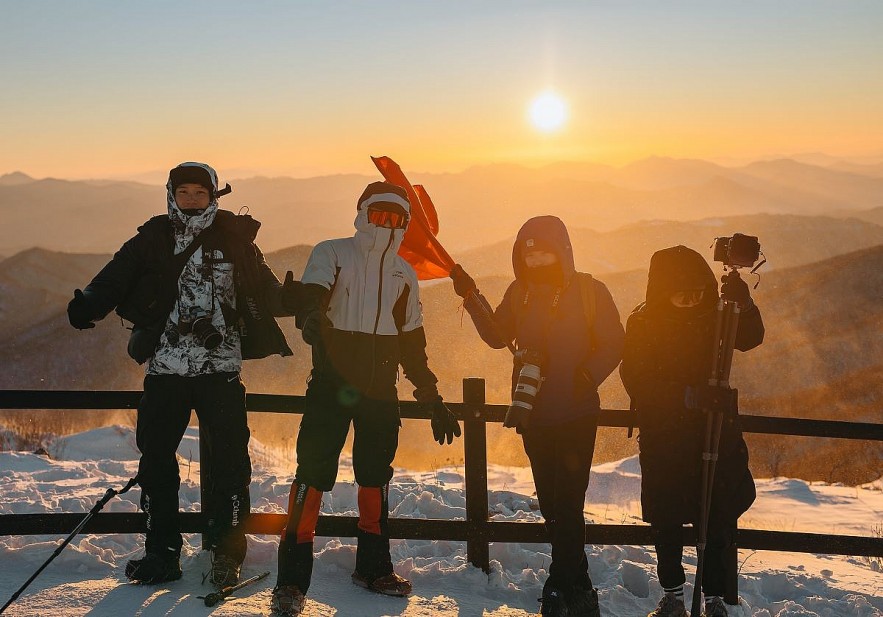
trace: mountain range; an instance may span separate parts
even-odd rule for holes
[[[491,165],[445,174],[410,173],[411,182],[424,184],[440,212],[440,238],[453,254],[512,237],[525,219],[540,214],[557,214],[572,228],[608,231],[637,222],[662,219],[682,221],[759,213],[863,218],[879,224],[879,210],[865,218],[862,213],[883,207],[883,176],[875,165],[825,167],[788,159],[761,161],[737,167],[727,167],[706,161],[652,157],[619,168],[589,163],[560,163],[536,169],[511,165]],[[8,255],[36,246],[52,250],[99,253],[112,251],[148,217],[165,211],[165,192],[163,186],[107,180],[71,181],[48,178],[37,180],[20,173],[0,175],[0,214],[5,224],[0,229],[0,254]],[[319,240],[351,233],[356,200],[366,184],[379,178],[367,175],[345,174],[302,179],[257,177],[230,180],[235,192],[221,201],[224,208],[237,212],[244,208],[264,225],[261,235],[264,251],[277,250],[296,243],[314,244]]]
[[[763,312],[768,334],[762,347],[737,356],[733,375],[745,413],[879,421],[883,371],[883,242],[879,226],[851,219],[767,214],[691,222],[647,222],[604,233],[580,228],[571,230],[579,269],[591,271],[609,287],[624,319],[643,296],[650,253],[675,243],[689,244],[707,256],[710,237],[737,229],[759,233],[774,268],[763,274],[753,295]],[[68,326],[64,310],[74,288],[84,286],[109,258],[110,254],[73,254],[31,248],[0,261],[0,361],[0,388],[69,389],[139,389],[143,371],[124,354],[128,331],[114,314],[92,330],[77,332]],[[462,400],[461,379],[467,376],[485,376],[489,402],[504,402],[508,399],[511,362],[508,352],[489,350],[480,340],[447,281],[422,286],[422,294],[430,362],[439,377],[442,394],[449,400]],[[797,476],[854,481],[882,476],[880,445],[834,441],[750,437],[764,447],[751,448],[756,470],[806,468]],[[309,354],[290,318],[281,322],[294,351],[294,358],[275,358],[247,363],[243,375],[252,392],[303,393],[309,369]],[[511,278],[509,241],[464,253],[464,265],[475,264],[476,283],[492,304],[499,301]],[[430,449],[426,423],[405,423],[401,456],[433,465],[458,456],[457,451]],[[489,427],[489,449],[492,460],[509,463],[526,462],[517,437],[498,427]],[[597,446],[597,460],[611,460],[635,451],[635,443],[620,429],[602,429]],[[295,435],[296,418],[263,414],[252,421],[255,435],[269,441]],[[267,253],[267,260],[281,278],[288,269],[300,276],[311,246],[299,245]],[[629,402],[615,373],[601,386],[602,401],[607,408],[627,408]],[[85,417],[83,412],[67,412],[57,420],[71,423]],[[854,462],[840,469],[831,467],[845,452]],[[823,468],[800,462],[819,458],[831,464]],[[411,399],[410,384],[401,383],[401,397]]]

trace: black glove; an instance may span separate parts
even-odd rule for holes
[[[748,286],[746,282],[741,279],[738,272],[732,271],[721,278],[722,283],[720,291],[721,298],[727,301],[736,302],[741,310],[747,310],[753,306]]]
[[[89,300],[85,295],[82,290],[76,289],[74,293],[74,297],[68,304],[67,311],[70,324],[75,328],[80,330],[94,328],[94,310]]]
[[[704,385],[688,386],[685,393],[685,405],[687,409],[694,411],[717,411],[734,416],[738,410],[738,390],[729,387]]]
[[[432,411],[431,426],[433,434],[433,439],[443,446],[446,440],[447,444],[451,444],[455,438],[461,436],[461,429],[457,420],[453,413],[447,407],[440,396],[432,403]]]
[[[322,338],[322,327],[327,322],[327,318],[323,315],[321,311],[317,310],[312,312],[305,318],[302,329],[302,337],[305,342],[311,346],[321,344]]]
[[[281,301],[284,309],[293,315],[300,306],[302,299],[302,290],[303,284],[299,281],[294,281],[293,271],[287,271],[281,294]]]
[[[511,405],[507,411],[503,424],[504,428],[515,428],[518,434],[523,434],[529,427],[532,410],[516,405]]]
[[[470,293],[477,290],[476,284],[473,278],[465,272],[461,265],[455,264],[451,270],[450,277],[453,281],[454,290],[457,295],[462,298],[466,298]]]

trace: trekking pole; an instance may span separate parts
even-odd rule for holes
[[[203,599],[206,607],[210,607],[214,606],[219,602],[224,599],[232,593],[248,585],[258,581],[268,576],[270,572],[266,571],[258,575],[254,576],[235,585],[226,587],[217,592],[210,593],[206,596],[197,596],[197,599]]]
[[[124,488],[118,491],[109,487],[103,497],[98,501],[66,539],[60,544],[54,552],[40,567],[12,596],[0,609],[0,615],[4,612],[38,576],[61,552],[85,526],[91,519],[96,514],[114,497],[128,492],[137,482],[137,476],[128,481]]]
[[[713,485],[723,419],[723,412],[719,409],[704,410],[707,415],[702,464],[701,494],[697,535],[697,564],[690,615],[701,615],[702,580],[704,571],[708,521],[710,514]],[[719,300],[713,345],[712,368],[709,385],[713,386],[728,387],[740,311],[737,303]]]

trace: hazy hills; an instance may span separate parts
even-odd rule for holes
[[[862,217],[861,212],[883,207],[883,176],[875,166],[826,167],[789,160],[760,161],[739,167],[726,167],[705,161],[653,157],[618,168],[598,164],[562,163],[536,169],[507,165],[492,165],[449,174],[410,174],[412,182],[425,184],[440,211],[442,241],[454,253],[511,237],[528,217],[540,214],[558,214],[570,227],[607,231],[645,220],[691,220],[757,213]],[[17,173],[0,176],[0,213],[5,224],[0,229],[0,254],[10,254],[35,246],[64,251],[111,252],[147,218],[165,210],[164,187],[131,182],[36,180]],[[224,208],[237,211],[246,204],[251,214],[263,223],[262,248],[269,252],[296,243],[312,244],[324,238],[351,233],[356,200],[366,184],[378,176],[348,174],[303,179],[258,177],[244,180],[224,178],[231,182],[235,192],[221,201]],[[879,223],[876,213],[868,220]]]
[[[883,370],[883,247],[879,228],[856,220],[816,217],[760,215],[685,223],[643,223],[606,233],[582,229],[572,230],[579,268],[592,271],[610,287],[624,320],[631,309],[643,298],[649,254],[673,243],[684,243],[707,255],[711,237],[739,229],[759,233],[772,264],[781,266],[766,273],[754,295],[764,312],[768,337],[760,348],[737,358],[734,376],[746,412],[880,421],[881,387]],[[69,327],[63,311],[74,287],[84,286],[110,255],[66,254],[34,248],[0,261],[0,366],[0,388],[139,389],[144,372],[124,355],[128,332],[112,314],[95,329],[79,333]],[[431,365],[440,377],[442,393],[451,400],[461,400],[461,378],[478,375],[487,378],[489,402],[507,401],[511,363],[508,352],[489,350],[479,339],[447,281],[423,286],[422,294]],[[289,318],[282,323],[296,356],[248,363],[243,374],[253,392],[303,393],[309,368],[309,353]],[[481,276],[483,266],[476,266],[479,286],[493,304],[499,301],[511,278],[510,247],[507,242],[465,255],[467,268],[483,254],[493,276]],[[428,464],[456,455],[457,450],[437,450],[428,441],[428,426],[407,426],[402,453]],[[267,254],[268,261],[281,278],[289,268],[300,276],[311,247],[300,245]],[[489,442],[494,460],[524,463],[522,449],[513,435],[492,427]],[[255,434],[268,441],[293,434],[294,418],[262,415],[255,423]],[[634,441],[626,441],[624,431],[607,430],[598,441],[598,456],[605,460],[634,451]],[[793,454],[789,440],[786,449],[766,447],[752,453],[757,470],[786,465]],[[602,399],[606,407],[623,408],[628,404],[616,374],[602,386]],[[877,451],[859,443],[841,447],[834,442],[835,453],[864,446],[862,457]],[[871,457],[863,468],[866,477],[882,459]],[[410,398],[410,384],[402,383],[402,397]],[[877,237],[876,245],[855,252],[855,245],[872,244]],[[853,480],[842,471],[836,478]]]

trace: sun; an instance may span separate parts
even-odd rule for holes
[[[545,91],[532,100],[529,107],[529,119],[536,129],[545,132],[552,132],[561,128],[567,120],[568,114],[567,104],[561,96],[552,91]]]

